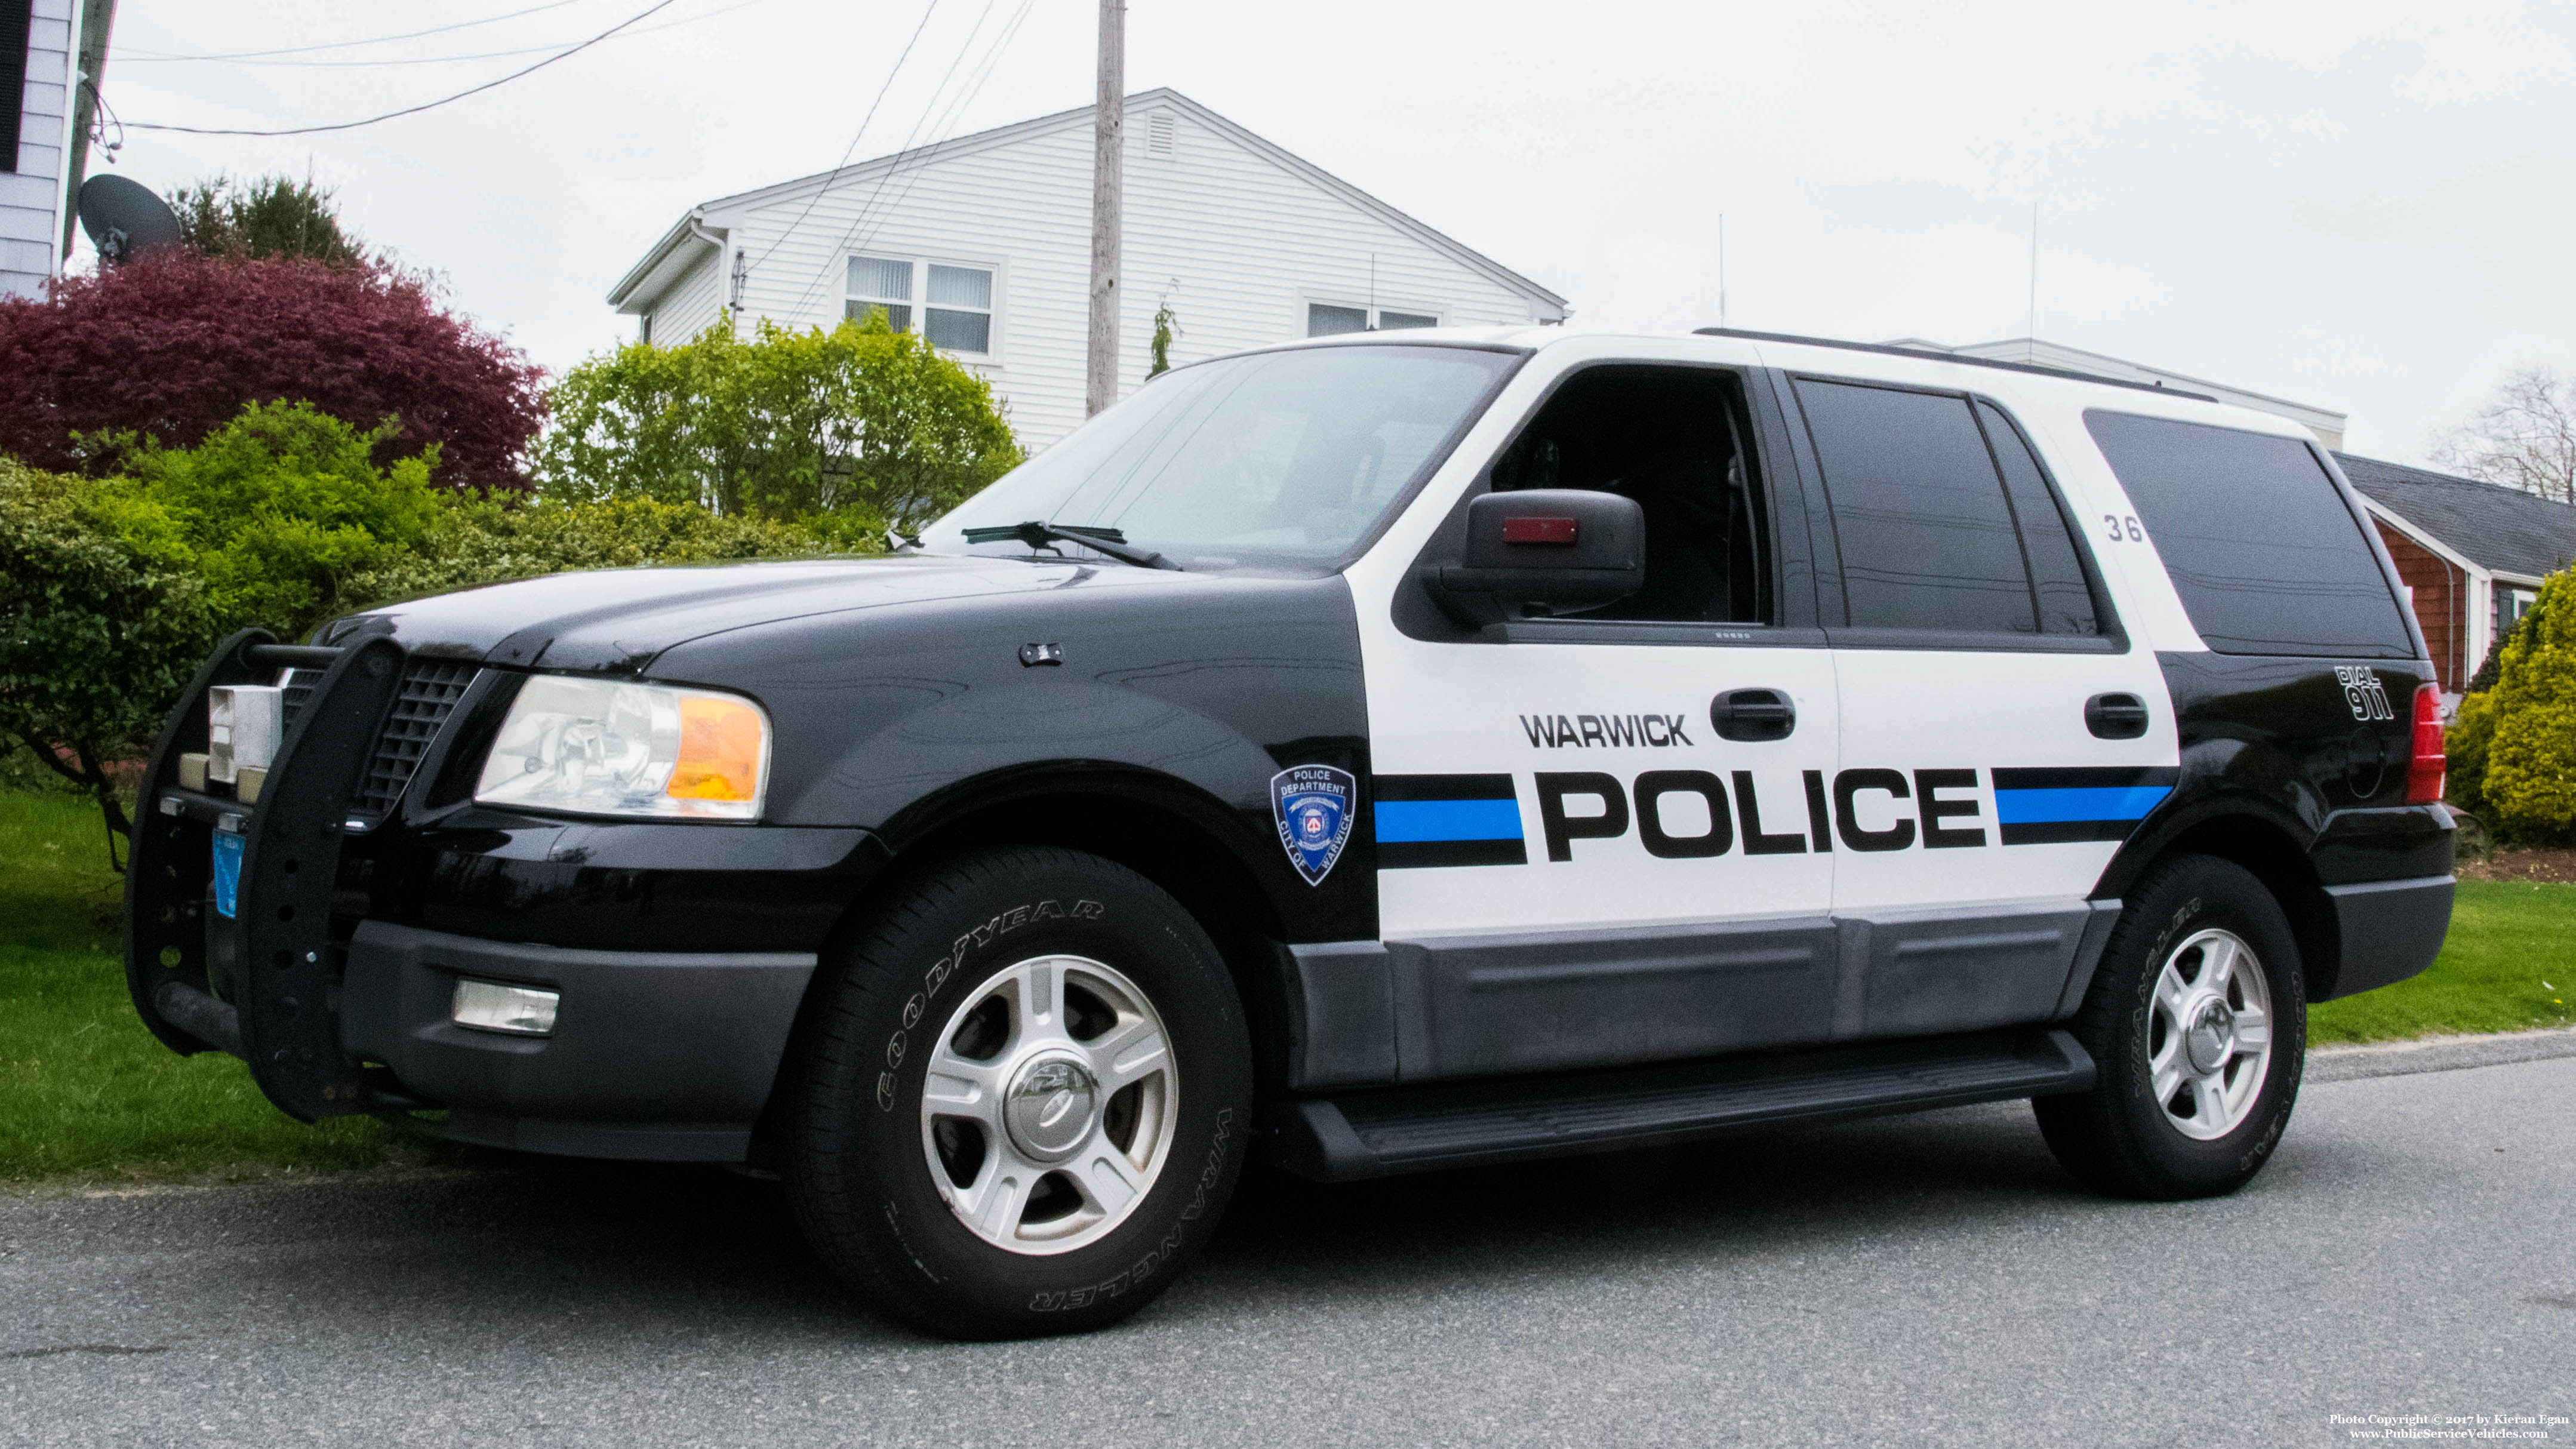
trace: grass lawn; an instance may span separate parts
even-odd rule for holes
[[[62,792],[0,792],[0,1183],[62,1177],[150,1181],[269,1172],[282,1168],[345,1169],[421,1154],[406,1137],[372,1119],[339,1119],[315,1128],[296,1122],[266,1103],[240,1061],[217,1052],[182,1058],[164,1048],[140,1026],[126,991],[119,934],[121,880],[105,864],[105,834],[95,803]]]
[[[46,1179],[153,1181],[368,1167],[394,1159],[417,1161],[456,1153],[366,1118],[338,1119],[308,1128],[266,1103],[240,1062],[218,1053],[176,1057],[143,1031],[126,994],[119,941],[120,880],[106,866],[97,807],[82,798],[55,792],[0,791],[0,1184]],[[2318,1044],[2568,1025],[2576,978],[2576,885],[2464,880],[2445,953],[2430,971],[2403,984],[2313,1009],[2310,1040]]]

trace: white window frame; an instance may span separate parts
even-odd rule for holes
[[[1295,338],[1309,338],[1309,308],[1316,306],[1336,307],[1363,312],[1368,319],[1365,331],[1376,332],[1380,330],[1379,320],[1385,312],[1431,317],[1433,327],[1447,326],[1448,320],[1444,310],[1436,307],[1400,304],[1372,304],[1335,298],[1327,294],[1300,294],[1294,316]],[[1423,330],[1402,327],[1396,331]]]
[[[905,263],[911,267],[912,297],[902,303],[911,309],[909,325],[903,330],[926,338],[926,311],[932,306],[927,297],[929,268],[933,265],[985,271],[992,276],[992,291],[987,351],[975,353],[940,347],[942,355],[975,367],[997,369],[1004,365],[1007,265],[1001,261],[890,248],[843,252],[842,316],[848,318],[847,307],[853,300],[891,306],[887,298],[861,298],[848,291],[848,263],[858,258]],[[942,305],[942,310],[971,311],[976,309]]]

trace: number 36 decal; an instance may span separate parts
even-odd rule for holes
[[[2108,540],[2113,542],[2128,541],[2144,541],[2145,535],[2138,519],[2132,515],[2128,516],[2105,514],[2103,518]]]

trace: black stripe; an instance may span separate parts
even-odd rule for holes
[[[2032,789],[2119,788],[2146,786],[2176,786],[2179,781],[2179,767],[2048,767],[2044,768],[1999,768],[1991,771],[1995,790]]]
[[[1512,776],[1507,774],[1445,775],[1398,775],[1378,774],[1373,777],[1372,786],[1377,801],[1427,801],[1517,799]]]
[[[1528,864],[1526,845],[1521,839],[1378,843],[1376,849],[1378,869],[1392,869],[1516,865]]]
[[[2000,824],[2001,844],[2010,845],[2124,840],[2139,826],[2137,820],[2105,820],[2101,821],[2062,821]]]

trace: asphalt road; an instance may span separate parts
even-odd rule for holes
[[[1209,1257],[1126,1328],[1086,1338],[972,1347],[925,1341],[878,1321],[820,1276],[771,1187],[714,1171],[532,1162],[492,1171],[0,1203],[0,1444],[1089,1445],[2350,1444],[2330,1414],[2570,1414],[2576,1395],[2576,1057],[2314,1083],[2267,1173],[2229,1200],[2152,1207],[2087,1197],[2055,1168],[2023,1107],[1991,1107],[1735,1140],[1682,1153],[1334,1188],[1255,1179]],[[2576,1445],[2563,1416],[2542,1442]]]

